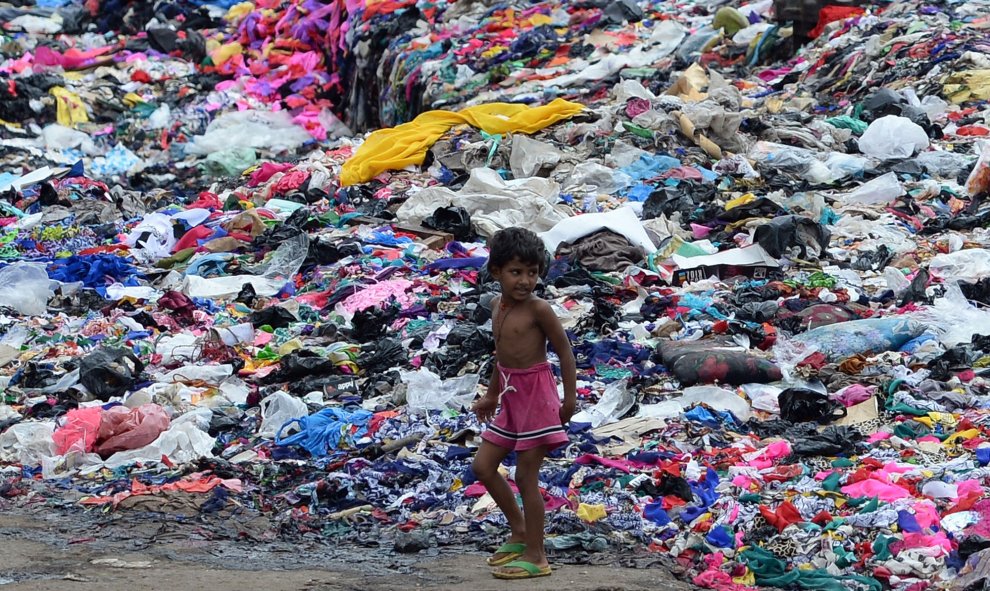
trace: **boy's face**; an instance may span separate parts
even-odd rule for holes
[[[492,275],[500,284],[503,297],[518,302],[527,300],[536,287],[540,276],[540,266],[536,264],[525,263],[514,257],[510,262],[501,267],[492,268]]]

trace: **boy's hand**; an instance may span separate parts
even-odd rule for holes
[[[472,410],[476,415],[479,421],[483,423],[487,423],[494,417],[497,406],[497,399],[486,395],[477,400],[472,406]]]
[[[562,425],[566,427],[571,419],[575,412],[575,402],[564,401],[561,405],[559,413],[560,420]]]

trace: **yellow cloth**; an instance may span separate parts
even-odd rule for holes
[[[344,163],[340,176],[341,186],[347,186],[368,181],[384,171],[398,169],[422,163],[428,150],[449,129],[460,124],[469,124],[490,134],[520,133],[531,134],[557,122],[575,116],[584,109],[582,105],[561,99],[557,99],[546,105],[534,107],[519,104],[493,103],[466,108],[458,112],[435,110],[423,113],[410,122],[391,128],[373,131],[353,156]]]
[[[49,93],[56,98],[57,106],[57,110],[56,117],[59,124],[66,127],[74,127],[76,124],[88,122],[88,116],[85,104],[79,96],[63,87],[56,86],[51,88]]]
[[[593,505],[581,503],[576,512],[578,517],[587,522],[594,522],[606,517],[606,513],[605,506],[601,504],[597,505]]]
[[[990,99],[990,70],[970,70],[959,72],[953,72],[942,79],[944,95],[952,102],[958,104],[969,101]]]
[[[726,203],[725,208],[726,211],[730,210],[736,207],[750,203],[756,201],[756,196],[752,193],[747,193],[743,195]]]

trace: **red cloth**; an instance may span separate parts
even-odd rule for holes
[[[768,523],[776,527],[781,532],[788,526],[802,521],[801,515],[795,506],[788,501],[784,501],[775,511],[765,506],[760,505],[759,510]]]
[[[827,25],[833,22],[857,16],[864,14],[864,9],[857,7],[850,7],[835,5],[828,5],[820,10],[818,24],[809,34],[811,39],[817,38],[824,30]]]
[[[175,245],[172,250],[173,253],[179,252],[188,248],[194,248],[199,246],[198,241],[207,238],[213,234],[213,230],[205,226],[197,226],[188,231]]]

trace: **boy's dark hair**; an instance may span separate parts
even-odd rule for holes
[[[488,243],[490,253],[487,265],[489,271],[494,268],[501,268],[517,257],[521,263],[539,265],[541,275],[546,270],[547,264],[546,248],[543,241],[532,231],[518,227],[511,227],[497,231]]]

